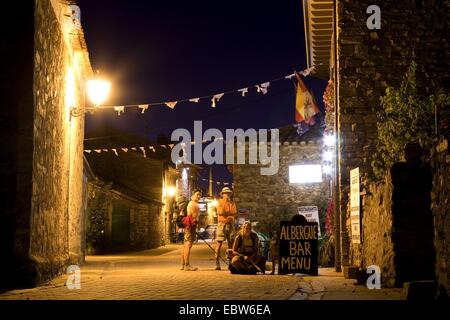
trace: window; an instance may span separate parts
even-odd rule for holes
[[[294,165],[289,167],[289,183],[317,183],[322,182],[322,165]]]

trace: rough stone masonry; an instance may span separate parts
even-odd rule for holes
[[[7,68],[8,79],[1,78],[2,98],[4,107],[0,116],[2,127],[2,139],[7,138],[10,148],[2,152],[1,163],[2,184],[1,189],[9,200],[1,204],[0,221],[2,273],[9,277],[2,277],[2,285],[36,285],[62,273],[67,265],[84,261],[81,236],[83,224],[82,195],[84,117],[70,117],[70,107],[85,107],[84,92],[84,81],[92,73],[82,30],[74,29],[69,18],[65,16],[72,2],[47,0],[11,2],[11,12],[20,12],[20,15],[12,14],[14,20],[5,32],[6,49],[0,51],[2,60],[13,62],[19,69]],[[14,29],[13,38],[10,27]]]

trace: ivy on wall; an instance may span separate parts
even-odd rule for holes
[[[435,108],[439,109],[444,109],[450,105],[450,96],[441,90],[434,94],[425,97],[421,96],[417,88],[416,77],[417,64],[412,62],[399,88],[388,87],[385,94],[381,99],[381,108],[376,111],[378,135],[378,140],[372,163],[374,178],[377,180],[382,178],[387,170],[396,162],[401,160],[406,143],[420,143],[422,147],[429,150],[436,140]]]
[[[87,222],[86,241],[87,245],[89,254],[97,253],[102,251],[104,246],[104,240],[106,224],[105,218],[105,214],[108,209],[104,207],[109,203],[108,198],[106,193],[101,191],[94,188],[91,192],[89,202],[87,214],[88,224]]]

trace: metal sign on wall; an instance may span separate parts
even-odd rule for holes
[[[356,168],[350,171],[350,198],[351,220],[351,235],[352,243],[357,243],[357,244],[361,243],[360,226],[360,181],[359,168]]]
[[[318,207],[316,206],[303,206],[298,208],[298,212],[306,218],[308,222],[317,222],[318,224],[318,235],[319,239],[321,239],[321,235],[320,224]]]
[[[298,273],[314,275],[318,275],[318,224],[315,222],[309,222],[301,215],[297,215],[290,221],[284,221],[280,222],[280,226],[279,263],[278,268],[279,274],[287,274]]]

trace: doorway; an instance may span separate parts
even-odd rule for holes
[[[122,201],[118,201],[113,204],[112,221],[112,246],[114,250],[126,247],[130,245],[130,205]]]

